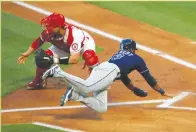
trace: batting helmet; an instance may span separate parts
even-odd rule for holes
[[[94,50],[87,50],[83,53],[82,57],[85,62],[84,68],[86,65],[90,68],[93,68],[99,64],[99,60]]]
[[[136,42],[135,41],[128,38],[127,39],[123,39],[120,44],[120,49],[123,50],[128,50],[132,49],[137,50],[136,46]]]
[[[45,30],[51,31],[52,29],[56,27],[60,27],[65,26],[65,19],[63,15],[58,13],[55,13],[54,11],[54,13],[42,19],[41,22],[42,29]]]

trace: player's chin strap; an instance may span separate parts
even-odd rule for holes
[[[85,62],[82,68],[83,69],[85,69],[87,65],[86,66],[86,62]]]

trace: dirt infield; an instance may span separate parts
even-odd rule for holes
[[[16,112],[6,112],[2,113],[2,124],[8,124],[32,122],[42,122],[70,128],[92,132],[99,132],[103,131],[110,132],[183,132],[195,132],[196,128],[196,111],[173,109],[164,109],[156,108],[156,106],[162,103],[148,104],[138,103],[138,105],[129,105],[123,106],[123,102],[133,101],[167,99],[162,97],[151,89],[144,80],[138,73],[134,72],[130,77],[132,78],[134,84],[145,89],[149,92],[149,96],[145,98],[136,97],[119,82],[115,82],[109,92],[109,96],[108,98],[110,103],[121,102],[118,106],[110,106],[107,113],[101,114],[97,113],[87,108],[77,108],[76,105],[80,105],[80,103],[74,102],[69,102],[67,106],[73,106],[66,109],[46,110],[40,110],[41,107],[50,107],[59,106],[59,99],[66,89],[56,89],[48,88],[40,90],[27,91],[25,88],[10,94],[2,99],[2,109],[31,108],[38,108],[37,110],[33,110]],[[93,5],[81,2],[27,2],[47,10],[50,11],[62,12],[66,17],[97,28],[106,32],[114,34],[121,37],[129,37],[134,39],[138,42],[150,47],[157,49],[196,64],[196,55],[195,55],[196,46],[190,44],[191,40],[178,36],[130,19]],[[146,61],[149,68],[160,84],[166,91],[176,96],[184,91],[196,92],[196,82],[195,80],[196,74],[195,70],[190,69],[183,66],[158,57],[158,56],[147,53],[140,50],[138,54],[142,56]],[[43,15],[11,3],[7,2],[2,2],[2,10],[35,22],[38,23],[40,19]],[[119,47],[118,42],[106,38],[90,32],[96,41],[96,44],[104,48],[103,52],[99,54],[100,60],[103,61],[107,60]],[[196,95],[190,94],[183,99],[173,104],[176,106],[185,107],[195,107],[195,99]],[[75,75],[86,78],[88,74],[86,70],[81,70],[82,62],[66,69],[66,71]],[[186,54],[184,54],[184,50],[187,50]]]

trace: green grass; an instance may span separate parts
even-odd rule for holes
[[[17,62],[17,57],[18,59],[20,53],[26,51],[26,50],[37,35],[40,34],[41,31],[38,25],[32,22],[28,21],[25,20],[10,14],[2,12],[2,87],[1,96],[3,96],[9,93],[14,90],[18,87],[20,87],[24,85],[33,78],[33,76],[35,73],[35,67],[33,59],[31,55],[25,65],[18,65]]]
[[[1,126],[1,131],[4,132],[28,132],[26,131],[31,132],[64,132],[59,130],[58,130],[44,127],[31,124],[15,124],[13,125],[5,125]]]
[[[196,25],[195,27],[196,19],[196,2],[129,2],[123,2],[119,1],[121,2],[89,2],[91,3],[101,7],[112,11],[117,13],[131,18],[151,25],[168,31],[196,40]]]
[[[32,80],[35,74],[35,65],[33,57],[33,55],[28,58],[25,65],[18,65],[17,62],[17,58],[19,57],[20,53],[26,51],[26,50],[35,38],[40,34],[41,30],[40,26],[37,24],[32,22],[4,12],[2,12],[2,64],[2,87],[1,96],[4,96],[18,88],[22,87],[30,81]],[[48,43],[49,44],[45,44],[42,48],[45,49],[50,46],[52,45]],[[97,47],[96,48],[97,52],[99,52],[103,50],[103,48]],[[65,66],[60,66],[63,68],[67,67],[64,65]]]

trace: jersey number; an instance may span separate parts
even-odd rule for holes
[[[131,52],[127,51],[120,50],[119,52],[114,55],[111,59],[112,60],[117,60],[122,58],[127,55],[128,56],[132,56],[133,54]]]

